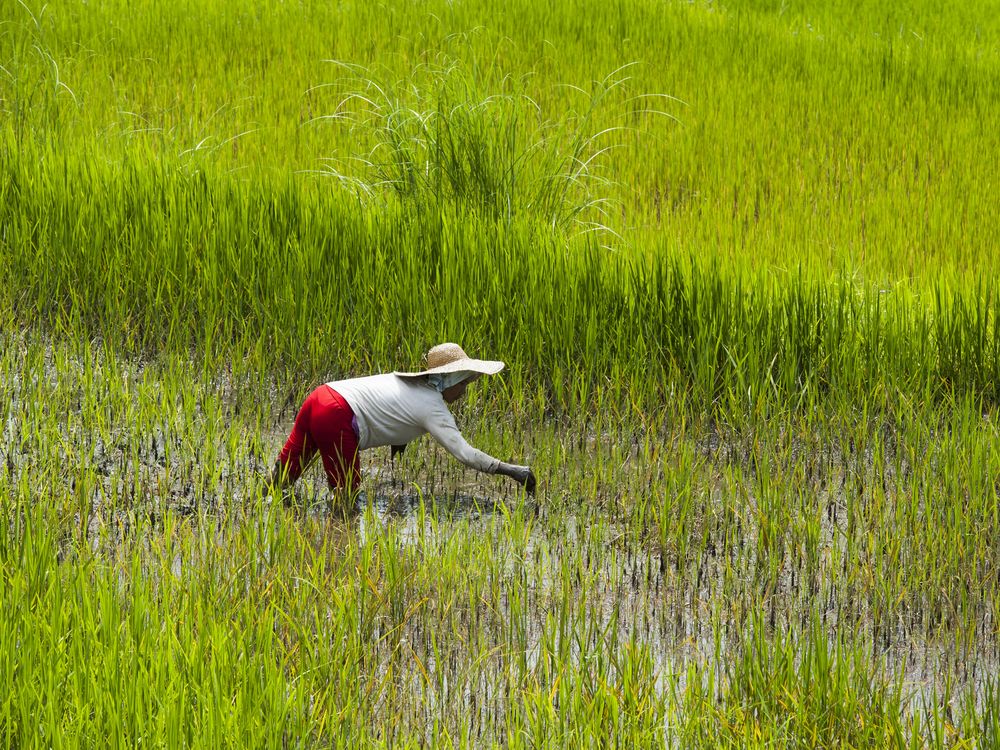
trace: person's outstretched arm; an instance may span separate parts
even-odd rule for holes
[[[524,486],[527,492],[534,494],[536,483],[535,476],[529,467],[503,462],[471,446],[460,432],[452,414],[445,408],[434,411],[429,417],[425,426],[434,439],[456,458],[465,465],[485,473],[505,475]]]

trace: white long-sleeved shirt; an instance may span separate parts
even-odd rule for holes
[[[427,432],[463,464],[483,472],[494,473],[500,462],[495,458],[472,447],[463,437],[441,394],[423,378],[406,378],[389,373],[330,382],[326,383],[343,397],[354,411],[358,430],[359,450],[388,445],[403,445]]]

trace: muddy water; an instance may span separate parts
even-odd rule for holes
[[[812,614],[817,614],[828,633],[831,652],[835,651],[840,613],[833,604],[825,608],[813,601],[805,602],[790,575],[784,574],[760,611],[735,612],[709,573],[694,586],[665,575],[661,553],[644,546],[630,546],[628,529],[600,518],[571,515],[548,519],[543,501],[525,508],[532,520],[521,556],[510,560],[534,575],[528,628],[529,640],[528,664],[533,668],[546,620],[562,593],[559,577],[565,561],[571,568],[583,555],[586,580],[575,588],[575,594],[587,598],[587,612],[600,632],[616,631],[620,641],[634,640],[650,647],[660,690],[685,687],[687,664],[725,664],[752,628],[755,613],[771,629],[806,632]],[[993,637],[986,636],[978,649],[963,649],[948,638],[930,639],[909,634],[901,624],[887,635],[884,628],[877,632],[863,613],[847,628],[852,640],[864,646],[871,662],[889,683],[902,679],[905,704],[919,714],[950,690],[955,708],[968,690],[981,702],[988,682],[1000,673],[1000,661]],[[401,545],[438,544],[459,532],[487,541],[498,550],[509,542],[502,506],[468,485],[443,498],[426,497],[391,480],[373,482],[374,495],[368,513],[360,512],[355,521],[358,537],[381,534],[391,527]],[[420,504],[435,506],[433,517],[420,512]]]
[[[889,680],[901,676],[911,705],[918,710],[949,686],[955,703],[965,689],[980,696],[989,678],[999,672],[995,624],[985,613],[974,648],[962,648],[948,629],[936,637],[918,636],[902,622],[877,627],[863,602],[846,614],[833,599],[804,590],[793,569],[760,584],[755,577],[764,564],[751,552],[738,559],[722,544],[697,561],[696,575],[683,571],[650,540],[609,510],[606,497],[578,496],[553,486],[527,505],[507,480],[456,470],[453,460],[425,440],[416,455],[394,466],[380,450],[365,456],[365,491],[347,519],[330,501],[319,471],[314,470],[299,483],[289,501],[289,511],[306,517],[330,518],[348,546],[389,534],[402,548],[435,550],[456,539],[491,551],[503,562],[499,569],[504,596],[489,605],[487,633],[502,645],[516,612],[526,651],[521,655],[527,670],[535,669],[554,617],[564,615],[591,635],[569,647],[573,659],[589,659],[595,651],[632,641],[649,650],[660,691],[683,685],[686,664],[725,664],[734,658],[755,618],[774,632],[804,632],[816,616],[833,644],[838,634],[863,645]],[[86,421],[79,406],[34,430],[31,421],[44,412],[38,401],[24,403],[25,382],[17,375],[6,382],[9,407],[3,425],[3,462],[12,488],[22,473],[46,468],[45,461],[61,460],[69,484],[87,478],[89,490],[73,487],[75,519],[96,554],[111,553],[124,542],[149,546],[150,539],[134,540],[134,528],[154,535],[167,515],[215,525],[220,547],[234,520],[252,509],[272,461],[291,424],[294,407],[263,409],[276,416],[256,434],[215,434],[203,423],[211,412],[161,414],[148,425],[97,428]],[[472,669],[462,643],[438,644],[439,662],[424,626],[416,620],[406,623],[404,638],[431,674],[452,682],[451,688],[423,682],[415,673],[400,678],[429,706],[456,699],[465,710],[478,713],[485,725],[506,699],[512,653],[501,649]],[[845,543],[837,518],[825,516],[817,543],[827,558]],[[740,449],[709,433],[703,441],[706,460],[723,466]],[[832,507],[846,505],[844,472],[835,462],[822,500]],[[204,563],[195,556],[175,557],[171,566],[175,576]],[[592,443],[566,452],[579,474]],[[707,490],[716,502],[731,489],[722,484]],[[47,371],[53,390],[65,375]],[[509,600],[512,591],[525,597],[516,609]],[[748,525],[745,536],[751,548],[757,530]],[[725,590],[726,578],[739,584]]]
[[[525,589],[521,627],[528,647],[523,656],[527,670],[535,669],[550,618],[568,605],[572,617],[588,619],[593,630],[620,644],[631,641],[647,647],[654,664],[658,690],[684,689],[688,663],[724,665],[738,650],[756,615],[771,630],[806,632],[812,616],[818,615],[834,647],[838,633],[865,645],[872,663],[882,668],[887,680],[902,678],[910,707],[919,712],[950,688],[956,708],[966,690],[982,698],[988,680],[1000,672],[994,636],[985,635],[978,649],[964,650],[947,637],[935,639],[916,637],[902,626],[876,634],[872,621],[862,611],[843,627],[839,607],[804,594],[787,571],[756,602],[746,596],[734,602],[722,592],[721,571],[728,563],[721,557],[703,560],[696,581],[678,574],[655,546],[638,538],[623,524],[612,521],[584,497],[574,503],[562,497],[559,509],[552,511],[545,496],[527,502],[501,480],[464,473],[435,480],[433,492],[418,485],[419,469],[395,466],[379,455],[365,460],[365,489],[348,515],[327,492],[322,474],[314,468],[283,501],[290,512],[313,518],[328,518],[341,526],[345,545],[360,544],[389,532],[401,547],[440,549],[453,538],[471,539],[504,557],[504,575]],[[93,552],[100,554],[102,544],[113,550],[131,535],[129,529],[149,521],[154,530],[168,514],[210,524],[213,513],[226,517],[216,534],[231,533],[234,509],[247,508],[253,493],[239,491],[240,471],[265,476],[271,463],[265,453],[224,460],[217,494],[198,489],[179,464],[165,460],[169,436],[153,434],[146,447],[130,457],[95,438],[92,456],[98,476],[85,524]],[[466,709],[505,702],[507,683],[483,676],[492,669],[495,676],[509,669],[509,654],[484,665],[477,683],[467,681],[459,690]],[[405,637],[428,671],[442,670],[460,683],[464,654],[458,649],[443,649],[449,656],[439,665],[422,626],[414,621]],[[420,680],[414,671],[408,684],[426,706],[457,699]],[[125,476],[133,487],[131,507],[124,509],[116,485]],[[186,566],[199,566],[198,558],[175,556],[172,572],[180,578]],[[831,521],[823,530],[823,547],[843,543]],[[280,445],[285,428],[272,429],[265,442]],[[510,513],[514,508],[523,521],[513,538]],[[436,448],[422,446],[442,463],[450,460]],[[509,608],[492,614],[502,624],[511,616]],[[576,643],[569,648],[574,659],[586,658]],[[150,546],[149,540],[131,540],[130,545]],[[567,591],[565,570],[575,577]],[[482,723],[489,724],[491,717],[483,712]]]

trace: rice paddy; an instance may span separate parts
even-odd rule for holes
[[[946,9],[927,2],[845,4],[654,2],[560,4],[428,2],[24,3],[0,10],[0,686],[0,746],[327,747],[992,747],[1000,743],[1000,411],[998,131],[990,122],[1000,90],[1000,13],[992,2]],[[508,363],[504,374],[477,382],[455,412],[469,442],[495,456],[530,464],[540,481],[533,498],[505,479],[467,471],[426,437],[392,462],[386,448],[363,454],[363,493],[347,508],[315,467],[283,497],[265,479],[305,394],[324,380],[420,366],[420,354],[442,340]]]

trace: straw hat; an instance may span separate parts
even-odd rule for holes
[[[404,372],[398,372],[394,374],[405,377],[413,377],[431,374],[443,374],[464,371],[468,371],[488,375],[496,374],[504,368],[505,364],[501,361],[494,361],[475,359],[470,358],[459,345],[452,343],[444,343],[431,348],[425,356],[427,369],[419,372],[408,373]]]

